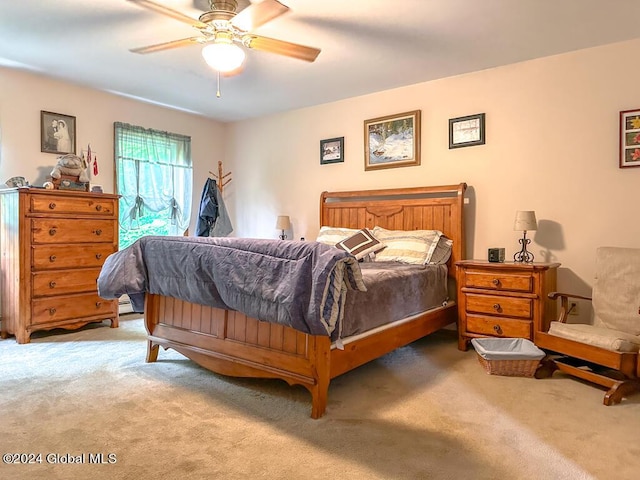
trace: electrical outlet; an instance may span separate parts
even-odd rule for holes
[[[571,302],[569,302],[569,315],[579,315],[579,303],[575,301]]]

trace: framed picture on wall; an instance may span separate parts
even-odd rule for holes
[[[485,114],[481,113],[467,116],[449,119],[449,149],[485,144]]]
[[[76,153],[76,117],[52,112],[41,111],[41,151],[46,153],[61,154]]]
[[[344,137],[337,137],[339,138],[326,139],[320,141],[320,164],[327,164],[343,162],[344,160]]]
[[[420,165],[420,146],[421,134],[420,127],[421,111],[417,110],[366,120],[364,125],[365,171],[389,168]]]
[[[640,109],[620,111],[620,149],[619,168],[640,167]]]

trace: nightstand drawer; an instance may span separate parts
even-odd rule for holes
[[[492,318],[479,316],[469,315],[467,319],[466,331],[473,333],[500,337],[531,338],[531,321],[507,319],[496,317]]]
[[[532,315],[532,299],[527,298],[507,297],[492,295],[486,295],[466,293],[466,311],[476,313],[530,319]]]
[[[465,287],[478,288],[496,290],[505,290],[523,292],[533,292],[533,276],[525,274],[514,274],[475,272],[468,271],[465,275]]]

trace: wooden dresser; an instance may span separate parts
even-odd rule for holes
[[[31,188],[19,188],[0,191],[0,234],[2,281],[1,291],[2,311],[2,339],[14,334],[18,343],[29,343],[32,332],[57,328],[74,329],[90,323],[110,319],[112,327],[118,327],[118,300],[103,300],[98,296],[96,281],[105,258],[118,249],[118,195],[74,191],[50,190]]]
[[[494,263],[474,260],[456,261],[457,275],[458,328],[459,350],[466,350],[471,339],[477,337],[496,337],[525,338],[533,341],[534,331],[547,331],[549,322],[556,318],[556,301],[548,299],[548,293],[556,289],[558,263]]]

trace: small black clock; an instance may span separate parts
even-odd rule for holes
[[[505,249],[503,248],[489,248],[488,251],[488,261],[494,263],[500,263],[504,262],[505,258]]]

